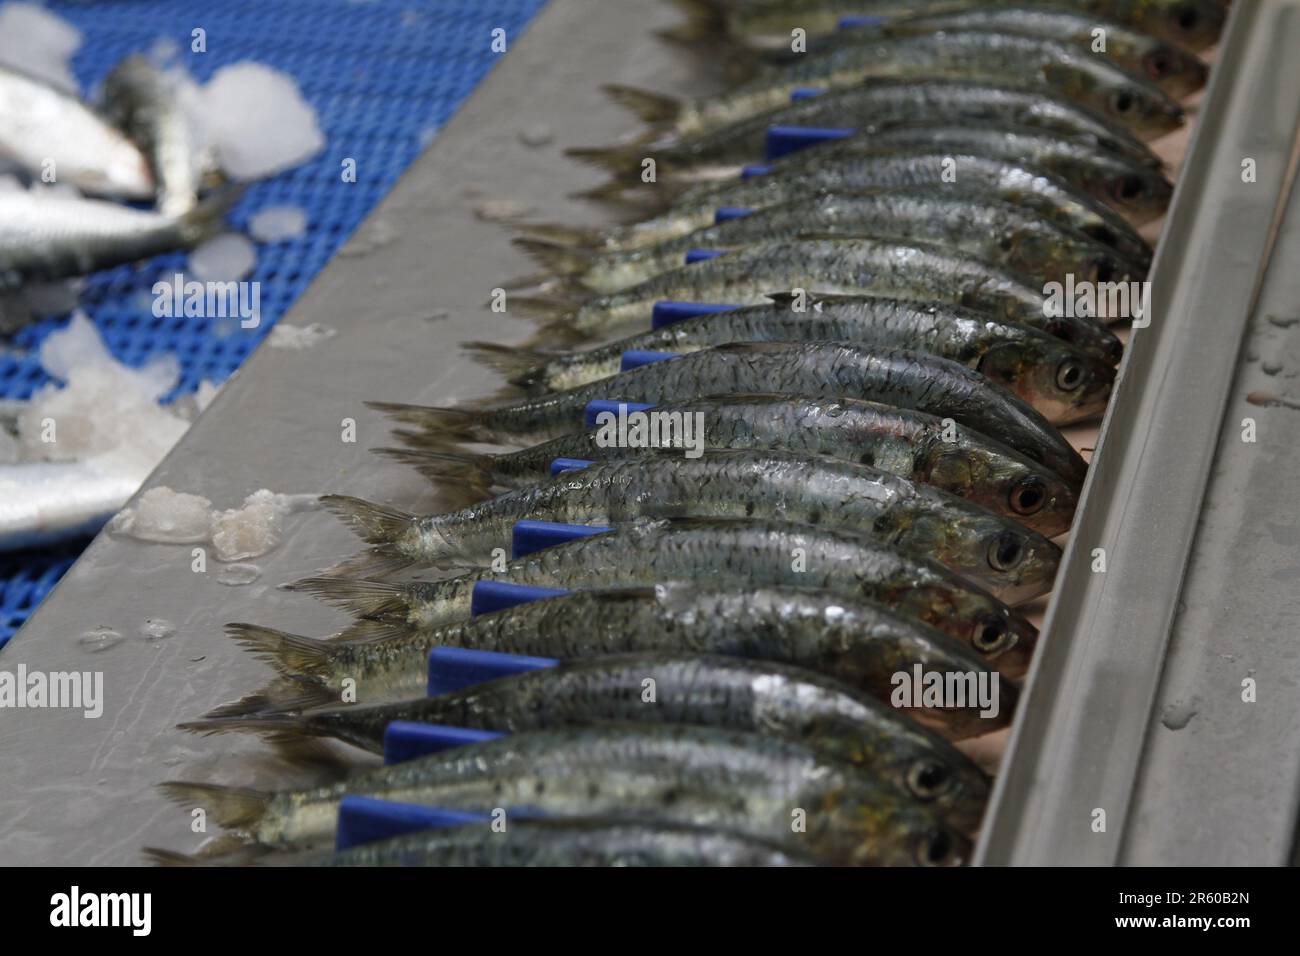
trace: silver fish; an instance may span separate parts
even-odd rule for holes
[[[0,158],[8,158],[44,181],[71,184],[84,193],[134,200],[153,199],[155,185],[146,155],[123,134],[75,96],[15,70],[0,66]]]

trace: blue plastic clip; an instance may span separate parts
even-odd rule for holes
[[[383,840],[424,829],[451,827],[477,822],[486,822],[491,818],[486,814],[386,801],[364,796],[349,795],[342,798],[339,804],[336,828],[336,849],[342,851],[362,844]]]
[[[823,95],[827,92],[826,88],[816,87],[806,87],[802,88],[797,88],[791,92],[790,99],[792,103],[810,99]]]
[[[740,174],[741,180],[747,180],[760,177],[772,173],[774,166],[765,163],[763,164],[750,164],[743,167]],[[776,158],[770,156],[767,158]]]
[[[753,209],[749,207],[730,207],[724,206],[716,209],[714,219],[716,225],[733,219],[742,218],[753,213]]]
[[[554,666],[559,663],[558,659],[460,648],[439,646],[431,649],[428,658],[428,672],[427,689],[428,696],[450,693],[475,684]],[[449,728],[417,723],[414,727],[433,728],[447,732],[442,738],[432,737],[433,740],[460,741],[443,743],[439,750],[492,737],[473,737],[468,735],[488,733],[455,727]],[[387,754],[387,732],[406,722],[396,721],[388,725],[385,735],[385,750]]]
[[[566,589],[521,585],[489,580],[480,580],[473,585],[471,600],[471,616],[477,616],[502,610],[532,601],[571,593]]]
[[[638,411],[643,411],[654,407],[652,403],[633,402],[609,400],[592,400],[586,406],[584,412],[584,428],[595,428],[598,424],[598,417],[603,413],[609,413],[618,416],[620,407],[625,409],[625,415]]]
[[[682,358],[680,353],[660,351],[642,350],[627,350],[622,353],[620,364],[620,371],[624,371],[661,361]]]
[[[847,29],[876,26],[880,25],[888,21],[889,17],[874,15],[847,15],[840,18],[837,24],[837,29]]]
[[[685,255],[685,264],[689,265],[700,261],[704,261],[722,256],[726,254],[726,250],[714,250],[708,249],[692,248],[687,251]]]
[[[555,459],[550,463],[549,470],[551,476],[555,477],[565,472],[584,468],[593,463],[591,460],[582,459],[566,458],[561,457]]]
[[[777,125],[767,128],[765,154],[770,161],[813,145],[824,142],[844,138],[856,134],[857,128],[841,127],[811,127]]]
[[[499,732],[406,721],[391,721],[384,730],[383,744],[384,763],[390,765],[425,756],[445,750],[495,739],[503,735]]]
[[[652,328],[659,328],[691,318],[743,308],[738,304],[726,304],[663,301],[655,303],[652,313]]]
[[[607,532],[613,529],[607,526],[581,525],[525,520],[515,522],[512,534],[512,556],[516,558],[566,542]]]

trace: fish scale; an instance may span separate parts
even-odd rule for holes
[[[792,847],[829,863],[860,865],[957,865],[969,855],[969,840],[943,824],[933,809],[909,800],[882,781],[851,765],[825,759],[799,744],[743,733],[700,728],[632,726],[537,731],[470,745],[353,776],[341,784],[276,794],[180,782],[163,784],[165,791],[183,806],[208,806],[219,825],[238,828],[258,842],[278,846],[307,846],[332,838],[340,798],[353,794],[460,809],[526,808],[554,817],[605,816],[717,827]],[[802,832],[791,823],[801,818],[807,823]]]
[[[823,674],[775,662],[668,651],[582,658],[438,695],[385,704],[316,709],[299,714],[265,713],[239,718],[218,718],[180,725],[195,733],[244,732],[334,737],[375,753],[383,753],[386,726],[395,719],[511,733],[614,721],[723,727],[800,741],[823,755],[868,768],[903,792],[936,806],[950,823],[969,834],[977,829],[988,792],[988,779],[959,751],[894,708]],[[653,699],[647,700],[647,682],[653,685]]]
[[[929,558],[909,554],[860,535],[790,523],[712,519],[674,519],[619,527],[610,532],[584,537],[512,559],[501,572],[480,571],[434,582],[387,582],[330,577],[311,578],[289,585],[366,618],[346,634],[388,634],[384,626],[428,630],[469,619],[475,586],[483,580],[555,588],[650,587],[666,582],[691,581],[699,588],[742,588],[739,606],[721,601],[708,619],[688,610],[686,620],[695,621],[752,616],[757,619],[817,616],[827,605],[818,592],[880,604],[904,617],[926,623],[961,642],[1015,679],[1026,667],[1038,633],[1021,614]],[[475,633],[524,621],[525,633],[536,634],[535,615],[564,614],[568,604],[593,599],[580,594],[542,601],[475,619]],[[627,613],[632,605],[621,602],[581,618],[586,622],[607,620],[616,612]],[[611,633],[621,642],[636,631],[632,621],[613,620]],[[680,592],[670,589],[655,594],[656,603],[671,602]],[[565,625],[560,628],[561,640],[573,639],[574,629]],[[806,599],[815,602],[808,611],[796,611]],[[798,589],[765,594],[766,589]]]
[[[913,409],[952,420],[1004,444],[1041,463],[1074,486],[1081,482],[1087,467],[1075,449],[1038,412],[977,373],[949,360],[905,350],[871,349],[847,343],[750,343],[723,345],[690,353],[672,361],[652,363],[595,383],[494,408],[443,408],[370,403],[400,421],[423,428],[431,439],[516,443],[559,437],[575,429],[588,402],[598,399],[658,403],[729,394],[772,391],[809,397],[855,398]]]

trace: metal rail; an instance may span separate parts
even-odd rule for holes
[[[1255,308],[1294,178],[1300,67],[1292,53],[1300,42],[1300,3],[1289,0],[1236,3],[1153,269],[1153,325],[1135,334],[1110,408],[1045,628],[1045,637],[1021,702],[976,859],[986,865],[1100,865],[1152,859],[1153,854],[1125,850],[1126,835],[1140,833],[1147,816],[1164,814],[1173,839],[1184,839],[1202,825],[1216,832],[1219,843],[1255,821],[1236,820],[1188,794],[1177,820],[1160,803],[1174,796],[1149,772],[1135,794],[1183,584],[1206,499],[1205,494],[1247,326]],[[1243,738],[1239,746],[1256,748],[1256,764],[1274,759],[1267,740]],[[1192,640],[1209,636],[1201,623],[1183,619],[1183,632]],[[1243,182],[1243,162],[1251,158],[1257,165],[1257,182]],[[1094,571],[1097,549],[1104,551],[1105,572]],[[1211,862],[1195,854],[1188,862]]]

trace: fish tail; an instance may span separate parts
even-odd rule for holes
[[[602,169],[616,175],[638,175],[647,152],[646,144],[637,142],[600,147],[569,147],[564,151],[566,155],[582,163]]]
[[[525,223],[519,225],[518,229],[524,236],[552,243],[574,247],[596,247],[601,241],[602,237],[600,231],[596,228],[553,223]]]
[[[265,815],[274,794],[249,788],[232,787],[213,784],[179,781],[170,781],[159,784],[166,796],[179,805],[187,808],[202,807],[208,810],[221,827],[228,829],[246,829],[256,825]]]
[[[399,448],[375,448],[374,453],[413,467],[425,477],[436,483],[451,481],[458,500],[468,503],[491,497],[491,463],[493,456],[484,454],[443,452],[424,449]]]
[[[193,247],[221,232],[225,228],[224,221],[225,217],[244,193],[245,186],[229,186],[221,189],[214,195],[199,203],[179,218],[178,222],[184,244]]]
[[[295,713],[265,713],[187,721],[177,725],[177,729],[206,736],[236,732],[291,738],[295,735],[314,735],[319,731]]]
[[[726,31],[726,21],[722,10],[718,5],[707,0],[672,0],[672,5],[686,18],[686,22],[659,32],[664,38],[680,42],[694,44],[711,37],[715,38]]]
[[[324,602],[364,617],[384,617],[405,616],[408,609],[405,588],[402,584],[353,579],[325,577],[310,577],[282,586],[287,590],[305,592]]]
[[[571,322],[575,320],[579,302],[574,298],[556,295],[539,295],[510,297],[509,303],[511,310],[517,310],[528,317],[549,322],[565,319]]]
[[[147,862],[155,866],[170,867],[196,867],[205,865],[203,860],[196,856],[166,849],[151,847],[146,847],[141,850],[141,854]]]
[[[523,389],[527,389],[543,384],[544,371],[542,367],[553,356],[545,350],[529,347],[506,346],[495,343],[475,341],[464,343],[463,347],[475,361],[492,369],[503,375],[510,384]]]
[[[490,438],[485,429],[488,412],[482,409],[459,407],[424,406],[409,404],[374,402],[365,402],[367,407],[383,413],[400,423],[419,427],[433,439],[449,442],[486,440]]]
[[[341,643],[367,643],[397,638],[407,635],[411,629],[404,621],[391,619],[384,620],[366,619],[357,621],[349,625],[337,636],[336,640]]]
[[[296,677],[283,678],[269,683],[262,688],[237,700],[217,707],[202,716],[206,719],[220,719],[242,717],[267,713],[298,712],[316,707],[340,704],[339,695],[325,685],[313,680]]]
[[[399,544],[415,526],[417,519],[415,515],[384,505],[349,496],[337,495],[321,496],[320,503],[342,520],[371,547],[329,569],[325,574],[353,577],[366,577],[390,574],[410,566],[414,560],[399,549]]]
[[[392,507],[345,495],[325,495],[320,498],[321,504],[346,523],[360,537],[369,545],[390,545],[403,537],[417,520],[415,515]]]
[[[228,636],[285,675],[324,678],[330,673],[331,655],[331,646],[329,642],[245,623],[233,623],[226,626],[225,631]]]
[[[543,268],[557,276],[574,276],[586,271],[595,257],[595,253],[587,249],[535,238],[519,237],[514,239],[513,243],[524,251]]]
[[[602,88],[605,93],[618,104],[638,116],[643,122],[653,125],[666,125],[676,120],[682,109],[682,102],[676,98],[635,87],[619,84],[606,84]]]

